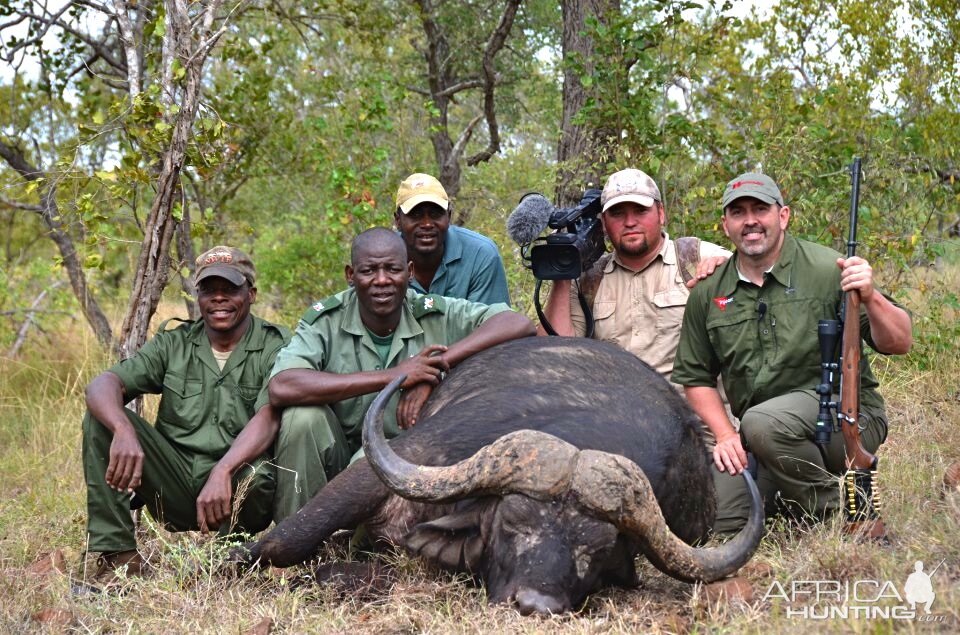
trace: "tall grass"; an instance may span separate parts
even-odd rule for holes
[[[79,452],[84,385],[108,363],[83,327],[66,325],[53,342],[38,341],[22,361],[0,361],[0,632],[48,631],[165,633],[170,632],[246,633],[268,618],[275,632],[509,632],[526,633],[849,632],[960,631],[960,492],[943,496],[940,478],[949,462],[960,459],[960,356],[957,352],[957,315],[949,306],[928,304],[929,292],[907,298],[917,326],[917,352],[901,358],[873,358],[888,406],[891,435],[880,451],[885,518],[895,538],[890,546],[857,543],[844,536],[839,519],[807,528],[776,521],[744,574],[755,592],[752,601],[711,601],[703,587],[678,583],[640,561],[641,586],[634,590],[607,590],[592,597],[577,614],[548,618],[526,618],[503,606],[487,606],[484,591],[461,578],[438,573],[402,555],[387,556],[396,569],[395,579],[383,587],[348,593],[333,587],[299,584],[303,570],[254,572],[237,577],[224,566],[224,547],[201,534],[169,534],[145,518],[138,540],[154,571],[150,578],[129,580],[117,593],[89,593],[79,586],[94,564],[84,553],[85,495]],[[943,621],[928,625],[915,621],[848,618],[821,622],[788,616],[788,611],[801,605],[763,597],[775,581],[785,588],[798,581],[892,581],[900,591],[916,560],[922,560],[929,570],[943,561],[933,578],[935,615]],[[66,557],[65,573],[30,573],[32,565],[57,549]],[[60,609],[52,622],[40,623],[32,617],[44,609]],[[940,289],[959,288],[956,271],[940,280]],[[324,557],[343,560],[347,555],[331,545]]]

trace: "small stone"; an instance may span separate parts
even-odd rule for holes
[[[67,569],[66,559],[61,549],[58,549],[48,554],[44,555],[27,568],[28,573],[39,576],[46,576],[55,572],[62,573],[66,573]]]
[[[947,493],[960,491],[960,460],[959,460],[952,463],[946,470],[943,477],[943,482],[944,488]]]
[[[272,618],[266,617],[250,630],[246,632],[246,635],[268,635],[272,632],[273,622]]]
[[[75,615],[70,611],[65,609],[49,607],[35,613],[31,616],[33,620],[40,623],[61,626],[69,626],[75,622]]]
[[[749,562],[740,569],[739,574],[751,580],[759,580],[768,579],[774,576],[774,568],[768,563],[754,560]]]
[[[751,583],[744,576],[735,576],[704,585],[703,590],[705,599],[712,604],[722,601],[727,602],[742,601],[740,602],[751,603],[754,598],[754,592]]]

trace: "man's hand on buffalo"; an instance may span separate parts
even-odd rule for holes
[[[731,432],[728,436],[718,438],[713,453],[714,460],[717,467],[721,472],[726,472],[732,475],[741,474],[746,468],[748,463],[746,453],[743,447],[739,434],[735,432]]]
[[[439,384],[442,374],[450,371],[450,365],[442,355],[448,350],[444,345],[433,344],[424,347],[419,353],[408,358],[399,363],[394,369],[394,377],[406,374],[406,379],[401,386],[401,390],[409,390],[420,384],[425,382],[433,386]]]
[[[205,533],[218,528],[222,522],[228,519],[231,513],[232,485],[230,473],[217,465],[210,473],[207,480],[196,501],[197,522],[201,531]]]
[[[433,385],[426,383],[421,383],[403,392],[400,398],[397,409],[397,418],[398,426],[402,429],[408,429],[412,427],[416,424],[420,411],[433,390]]]

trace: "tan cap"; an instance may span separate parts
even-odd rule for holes
[[[449,200],[444,188],[438,180],[432,176],[421,173],[414,173],[401,183],[396,195],[396,205],[404,214],[408,214],[417,205],[427,202],[435,204],[447,211],[449,204]]]
[[[725,211],[727,206],[738,198],[747,197],[752,197],[769,204],[776,203],[783,207],[784,203],[782,195],[777,185],[770,176],[759,173],[745,173],[730,181],[725,188],[722,200],[722,207]]]
[[[602,191],[601,197],[602,211],[606,211],[611,207],[623,202],[633,202],[646,207],[652,206],[655,201],[661,201],[661,194],[656,184],[650,176],[640,170],[631,168],[618,171],[609,177]]]
[[[216,246],[200,255],[196,260],[195,274],[194,278],[196,283],[213,276],[221,277],[240,287],[245,282],[249,282],[251,287],[255,286],[255,268],[250,258],[243,252],[235,248],[224,246]]]

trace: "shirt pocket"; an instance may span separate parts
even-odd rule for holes
[[[724,314],[708,317],[706,324],[707,333],[712,347],[724,371],[724,382],[729,384],[728,379],[735,377],[739,380],[756,374],[763,365],[763,353],[758,334],[758,321],[756,313],[747,310],[729,311]]]
[[[616,305],[616,300],[596,300],[593,307],[594,329],[594,338],[616,343],[616,337],[617,335],[615,313]]]
[[[203,382],[199,379],[189,379],[180,375],[168,372],[164,378],[161,401],[158,411],[158,420],[184,430],[194,430],[202,424],[203,406]]]
[[[653,300],[656,311],[656,329],[658,334],[674,337],[678,337],[682,323],[685,307],[689,294],[679,289],[673,288],[655,294]]]
[[[260,395],[260,386],[251,384],[238,384],[235,393],[242,405],[241,412],[237,413],[242,421],[239,421],[240,427],[237,432],[243,429],[243,428],[254,414],[254,408],[257,404],[257,399]]]

